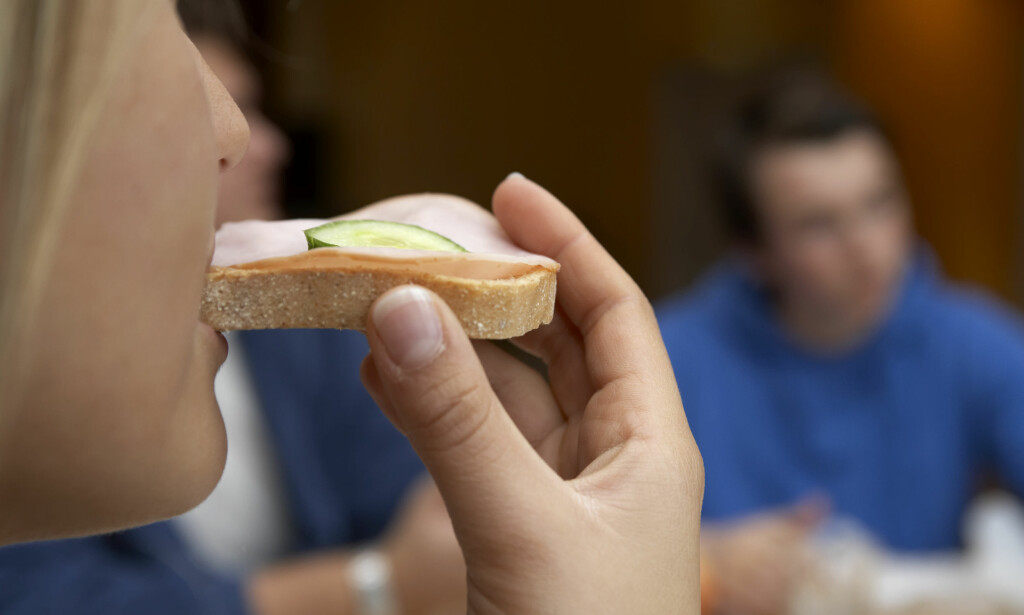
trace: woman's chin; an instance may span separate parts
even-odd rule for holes
[[[182,434],[183,438],[178,441],[176,460],[165,480],[166,493],[174,495],[166,501],[172,509],[160,511],[160,516],[169,517],[184,513],[201,503],[215,488],[221,477],[226,463],[227,449],[226,429],[215,400],[211,398],[209,402],[213,407],[204,408],[202,413],[194,418],[194,429],[185,430]]]
[[[226,461],[227,451],[226,428],[215,396],[214,383],[218,369],[227,357],[228,347],[225,337],[205,324],[197,323],[193,362],[185,385],[178,397],[178,407],[167,416],[173,436],[168,436],[165,460],[174,460],[169,468],[171,473],[166,479],[167,492],[175,495],[167,501],[177,509],[161,513],[171,516],[183,513],[202,502],[214,488],[220,479]]]

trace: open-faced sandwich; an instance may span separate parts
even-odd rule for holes
[[[546,257],[529,253],[514,246],[490,212],[462,198],[446,195],[424,194],[390,199],[331,220],[251,221],[227,224],[217,232],[215,250],[202,304],[201,319],[217,330],[284,328],[332,328],[364,330],[369,309],[376,298],[391,287],[414,283],[434,291],[450,306],[471,338],[496,339],[516,337],[552,320],[558,263]]]

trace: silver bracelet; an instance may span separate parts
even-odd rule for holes
[[[391,562],[387,556],[375,549],[367,549],[355,555],[349,563],[346,572],[349,583],[353,591],[356,615],[400,615],[391,577]]]

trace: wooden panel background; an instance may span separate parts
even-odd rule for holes
[[[323,125],[334,144],[327,180],[329,202],[344,208],[410,190],[452,191],[486,203],[495,184],[513,169],[539,180],[570,204],[646,289],[658,295],[688,281],[714,250],[704,196],[682,192],[672,169],[689,145],[665,147],[672,134],[688,135],[671,118],[678,81],[665,77],[685,66],[733,80],[793,57],[834,67],[838,75],[883,112],[901,146],[922,232],[936,247],[950,274],[1009,294],[1013,277],[1019,189],[1022,33],[1018,3],[1010,0],[711,0],[599,3],[570,0],[475,1],[463,0],[354,2],[327,0],[262,0],[264,37],[281,55],[268,64],[269,101],[277,116]],[[683,239],[694,243],[692,251],[678,249]],[[693,225],[676,234],[677,224]]]
[[[1021,79],[1024,75],[1021,4],[1013,0],[848,0],[837,14],[834,54],[838,73],[882,112],[902,152],[904,167],[916,206],[915,211],[919,230],[935,246],[950,276],[977,282],[1009,297],[1014,280],[1020,204]]]

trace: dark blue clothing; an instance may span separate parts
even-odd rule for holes
[[[1024,329],[1015,317],[985,296],[944,283],[927,253],[921,252],[911,266],[893,309],[879,329],[858,347],[836,356],[814,355],[791,341],[773,316],[770,300],[737,263],[728,263],[711,272],[692,293],[666,300],[657,308],[662,331],[675,370],[688,419],[704,459],[706,471],[704,518],[715,521],[789,503],[816,492],[830,496],[836,513],[858,519],[891,548],[905,550],[945,549],[959,547],[961,520],[982,476],[996,475],[1007,488],[1024,495]]]
[[[361,333],[322,330],[246,331],[231,352],[244,352],[282,468],[297,542],[296,553],[373,539],[385,528],[409,486],[424,470],[405,438],[393,428],[362,387],[357,371],[368,349]],[[197,564],[171,524],[161,523],[108,536],[20,545],[0,549],[0,613],[7,615],[86,614],[107,615],[247,614],[240,581],[216,575]]]

